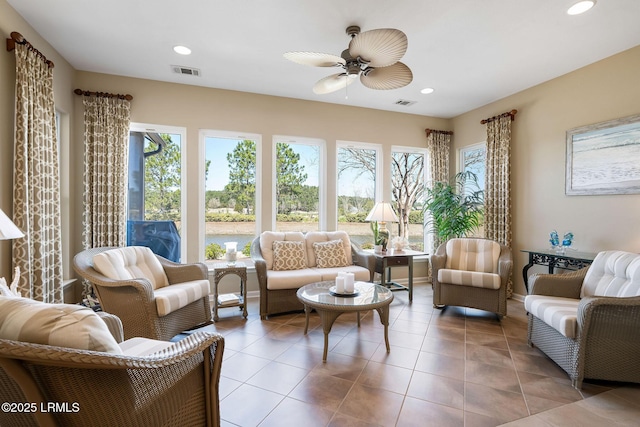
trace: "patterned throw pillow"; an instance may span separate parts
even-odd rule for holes
[[[4,339],[85,350],[122,354],[121,349],[105,323],[93,310],[79,305],[65,304],[50,304],[25,298],[9,297],[0,297],[0,338]]]
[[[341,267],[348,266],[348,263],[344,247],[342,240],[332,240],[327,242],[317,242],[313,243],[314,251],[318,268],[322,268]]]
[[[307,267],[306,255],[303,241],[273,241],[273,270],[292,270],[303,269]]]

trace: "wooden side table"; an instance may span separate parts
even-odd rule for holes
[[[375,268],[375,272],[381,274],[381,285],[393,290],[406,290],[409,294],[409,301],[413,300],[413,257],[418,256],[428,255],[424,252],[410,250],[396,251],[390,248],[387,252],[379,253],[374,253],[376,259]],[[391,267],[408,267],[408,287],[391,280]]]
[[[247,272],[245,264],[241,262],[237,262],[234,266],[229,265],[226,263],[217,263],[213,265],[214,273],[214,278],[213,289],[214,293],[213,310],[213,317],[214,321],[219,321],[218,308],[239,307],[243,312],[243,317],[246,319],[248,315],[246,303],[247,285]],[[219,281],[227,275],[237,275],[240,279],[240,294],[237,302],[232,302],[224,303],[219,300]]]

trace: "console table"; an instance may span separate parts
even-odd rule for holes
[[[534,265],[543,265],[548,266],[549,274],[553,274],[555,268],[570,270],[577,270],[589,266],[597,254],[585,252],[581,252],[570,250],[563,254],[554,252],[556,251],[548,249],[544,250],[520,250],[529,254],[529,262],[523,267],[523,277],[526,289],[528,294],[529,289],[528,284],[528,270]]]
[[[411,250],[403,250],[401,251],[390,249],[386,252],[380,253],[374,253],[376,258],[375,267],[375,272],[381,274],[381,285],[392,290],[406,290],[409,294],[409,301],[411,302],[413,298],[413,258],[416,256],[424,256],[428,253]],[[391,267],[402,267],[408,267],[408,287],[391,280]]]

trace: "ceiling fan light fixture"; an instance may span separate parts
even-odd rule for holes
[[[566,12],[570,15],[576,15],[581,14],[589,10],[595,5],[596,1],[594,0],[584,0],[576,3],[571,6]]]

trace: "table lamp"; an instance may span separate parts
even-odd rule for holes
[[[390,203],[384,202],[380,202],[375,204],[375,205],[364,221],[375,221],[379,223],[379,230],[378,230],[383,252],[386,251],[390,235],[390,233],[386,226],[386,221],[394,222],[398,222],[398,218],[393,209]]]
[[[0,208],[0,240],[9,240],[24,237],[24,233],[12,222],[4,212]],[[20,275],[20,268],[16,266],[14,278],[11,284],[11,290],[15,292]]]

